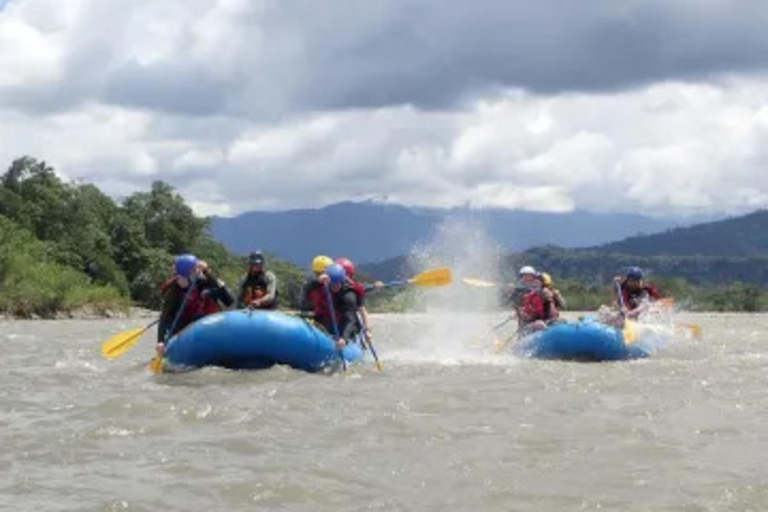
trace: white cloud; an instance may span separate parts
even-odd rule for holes
[[[22,87],[35,83],[53,83],[61,75],[60,60],[62,55],[61,38],[53,26],[46,30],[48,23],[33,24],[27,19],[28,15],[21,5],[12,4],[4,11],[0,11],[0,87]],[[44,21],[44,16],[40,16],[40,22]]]
[[[122,196],[161,178],[175,185],[201,213],[235,214],[249,209],[317,206],[341,200],[375,198],[412,205],[527,208],[541,210],[705,211],[768,206],[768,183],[762,176],[768,161],[768,79],[759,73],[768,45],[758,16],[739,9],[729,10],[724,27],[711,21],[724,18],[719,3],[689,3],[685,10],[660,1],[630,2],[606,11],[598,0],[585,1],[580,9],[551,22],[547,7],[516,3],[539,23],[522,22],[507,2],[487,2],[485,11],[450,2],[375,2],[364,9],[328,2],[221,0],[111,0],[15,0],[0,11],[0,163],[27,154],[47,160],[66,176],[94,181],[111,193]],[[525,39],[534,25],[549,37]],[[702,34],[690,35],[690,19],[699,20]],[[727,35],[734,46],[711,52]],[[692,36],[669,44],[669,33]]]
[[[730,210],[768,206],[768,184],[762,174],[768,160],[768,125],[765,121],[768,101],[763,95],[763,80],[734,80],[720,85],[668,83],[637,91],[611,94],[538,97],[515,92],[456,111],[423,111],[408,107],[308,114],[269,124],[247,123],[232,135],[217,140],[204,130],[169,132],[165,127],[185,123],[185,117],[92,104],[74,112],[36,116],[10,111],[0,112],[1,157],[6,161],[24,153],[47,159],[65,175],[108,183],[111,190],[122,193],[164,178],[178,187],[201,211],[234,214],[249,209],[317,206],[339,200],[377,198],[413,205],[499,207],[560,211],[571,209],[641,211],[650,212]],[[530,126],[546,114],[548,129],[531,133]]]

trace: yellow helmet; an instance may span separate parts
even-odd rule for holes
[[[335,262],[328,256],[322,255],[317,255],[312,261],[311,267],[313,272],[317,274],[321,274],[325,271],[327,267]]]
[[[541,273],[541,277],[542,283],[543,285],[548,287],[553,285],[551,284],[553,284],[551,276],[547,273]]]

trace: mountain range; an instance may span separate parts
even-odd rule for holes
[[[501,259],[499,271],[509,279],[521,265],[531,265],[563,278],[572,278],[604,283],[630,266],[642,266],[651,279],[663,278],[667,279],[682,278],[693,284],[722,286],[737,282],[768,286],[768,211],[759,210],[746,215],[684,227],[673,228],[661,233],[629,237],[622,240],[586,248],[565,248],[549,245],[509,253]],[[403,256],[363,267],[362,271],[386,280],[409,275],[416,271],[407,257]]]
[[[213,236],[235,253],[242,254],[258,249],[273,253],[304,267],[316,254],[344,255],[358,262],[379,262],[409,253],[417,246],[428,243],[447,219],[467,219],[481,227],[489,239],[494,240],[504,251],[521,251],[535,246],[552,245],[568,248],[596,246],[635,235],[660,232],[694,223],[702,218],[654,217],[632,214],[577,212],[553,213],[498,209],[440,208],[418,208],[372,202],[343,202],[316,209],[306,209],[272,212],[256,211],[229,218],[213,216],[211,226]]]

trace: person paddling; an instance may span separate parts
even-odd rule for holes
[[[249,265],[247,274],[241,280],[237,300],[237,308],[264,309],[270,310],[276,308],[278,304],[277,279],[274,273],[265,269],[265,260],[264,256],[259,250],[250,254],[248,261]]]
[[[307,279],[301,289],[299,300],[299,309],[303,312],[316,312],[320,299],[324,293],[323,286],[318,277],[322,275],[329,266],[334,263],[330,257],[325,255],[318,255],[311,261],[311,269],[312,273]]]
[[[513,303],[514,311],[517,316],[519,329],[524,334],[545,329],[547,325],[558,318],[558,312],[554,305],[553,295],[551,290],[543,287],[540,276],[532,266],[524,266],[520,270],[518,275],[522,286],[516,288],[513,297]]]
[[[333,308],[329,307],[327,293],[321,296],[317,310],[321,315],[315,319],[322,324],[328,332],[335,333],[334,320],[331,316],[331,311],[335,312],[335,320],[339,335],[337,342],[337,347],[342,348],[360,332],[357,315],[359,306],[358,295],[347,280],[347,274],[342,266],[335,263],[327,267],[326,272],[318,277],[323,286],[328,286],[330,291],[330,297],[333,302]]]
[[[216,278],[205,262],[190,254],[183,254],[175,258],[173,267],[174,275],[162,287],[163,298],[160,317],[157,332],[157,350],[159,357],[164,354],[165,342],[172,336],[196,320],[229,307],[235,302],[233,295],[226,286],[224,282]],[[183,304],[185,309],[181,310]]]
[[[347,278],[347,282],[357,295],[359,319],[360,326],[367,340],[372,340],[372,331],[370,327],[368,316],[364,303],[366,292],[364,286],[359,282],[355,280],[356,268],[352,261],[347,258],[342,257],[337,259],[335,263],[341,266],[345,271]],[[377,288],[381,287],[377,283]]]
[[[619,285],[614,288],[614,294],[618,305],[625,317],[632,319],[637,319],[642,312],[652,303],[662,298],[661,293],[652,285],[644,280],[644,274],[641,268],[637,267],[630,267],[624,277],[616,276],[613,280]],[[619,300],[618,293],[621,293],[621,300]]]
[[[550,274],[543,272],[540,275],[543,288],[547,289],[551,291],[554,305],[558,312],[558,313],[566,308],[566,302],[560,291],[554,287],[554,284]]]

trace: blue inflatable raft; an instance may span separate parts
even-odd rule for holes
[[[520,356],[542,359],[555,359],[585,361],[612,361],[642,358],[648,357],[651,352],[651,346],[641,341],[638,325],[628,320],[623,331],[588,318],[576,322],[557,324],[522,338],[515,348],[515,352]]]
[[[279,312],[238,310],[218,313],[204,318],[190,325],[169,340],[163,361],[163,370],[180,371],[209,366],[218,366],[233,369],[263,369],[279,364],[310,372],[331,369],[341,365],[340,353],[333,339],[307,320]],[[342,352],[347,363],[363,360],[364,352],[359,342],[348,343]]]

